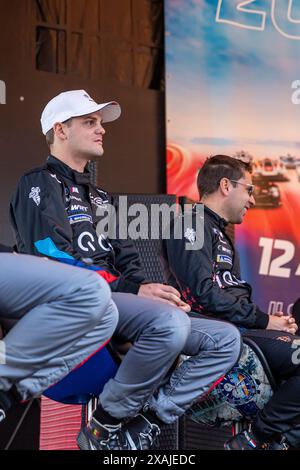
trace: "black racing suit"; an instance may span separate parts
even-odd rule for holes
[[[136,416],[147,400],[151,400],[151,405],[164,422],[174,422],[199,395],[207,392],[220,377],[233,366],[239,356],[241,344],[239,332],[231,325],[199,318],[190,320],[184,312],[174,305],[137,295],[140,285],[146,281],[137,253],[131,241],[119,239],[123,233],[116,233],[119,238],[103,237],[102,225],[103,219],[98,213],[103,206],[109,207],[107,194],[90,184],[89,174],[76,172],[62,162],[51,156],[44,167],[28,172],[21,180],[11,202],[11,218],[16,234],[19,251],[41,255],[97,271],[109,281],[113,291],[112,296],[119,313],[119,320],[113,335],[119,340],[132,342],[132,346],[129,353],[121,364],[115,376],[106,383],[99,399],[104,410],[119,420]],[[174,361],[181,351],[192,357],[173,372]],[[121,213],[120,231],[127,224]],[[157,388],[159,395],[151,398]]]
[[[259,438],[264,441],[269,441],[277,437],[277,434],[284,434],[292,446],[300,444],[300,374],[300,338],[285,332],[266,330],[268,322],[268,315],[260,310],[251,300],[251,286],[241,279],[238,255],[225,231],[226,221],[204,205],[204,220],[202,216],[202,208],[199,204],[194,206],[192,213],[179,216],[171,222],[170,239],[163,239],[163,251],[162,255],[165,271],[165,277],[168,283],[179,289],[184,300],[191,305],[192,309],[210,316],[229,321],[240,327],[242,333],[254,339],[263,351],[277,381],[281,383],[278,389],[258,417],[253,426],[254,431]],[[191,250],[186,249],[186,244],[193,245],[196,241],[197,228],[196,222],[204,224],[204,240],[202,248]],[[180,239],[176,236],[180,231],[184,234]]]
[[[16,239],[19,252],[48,257],[66,263],[87,268],[95,271],[107,281],[113,291],[137,294],[141,283],[145,283],[145,275],[137,252],[131,240],[110,239],[97,232],[97,224],[107,215],[104,211],[112,201],[108,197],[107,193],[91,184],[89,172],[80,173],[74,170],[53,156],[49,156],[45,164],[41,167],[30,171],[22,177],[12,198],[10,210],[10,216]]]
[[[179,288],[185,301],[191,305],[192,309],[210,315],[216,314],[219,318],[230,321],[241,327],[254,328],[266,328],[268,321],[268,315],[260,310],[251,300],[251,286],[241,279],[238,256],[230,240],[225,233],[226,221],[205,207],[204,240],[202,250],[185,250],[185,244],[189,242],[188,233],[197,233],[196,218],[200,216],[200,205],[195,205],[191,217],[193,227],[184,227],[184,218],[180,217],[171,222],[172,233],[178,230],[178,224],[182,229],[183,237],[177,239],[163,240],[164,257],[167,261],[165,265],[165,276],[170,284]]]

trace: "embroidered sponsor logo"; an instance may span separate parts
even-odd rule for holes
[[[230,255],[232,255],[232,251],[224,246],[220,245],[218,245],[218,250],[220,250]]]
[[[185,230],[184,237],[193,245],[195,243],[196,239],[196,233],[194,229],[189,227]]]
[[[108,203],[108,197],[106,192],[99,189],[96,189],[98,193],[101,197],[103,203]]]
[[[100,197],[94,197],[90,192],[90,199],[92,204],[98,207],[100,207],[105,208],[105,204],[109,201],[105,201]]]
[[[56,180],[59,184],[62,184],[60,180],[58,179],[56,174],[50,174],[50,176]]]
[[[223,233],[219,230],[214,227],[213,228],[213,233],[216,235],[218,235],[218,239],[219,243],[226,244],[227,246],[227,242]]]
[[[240,285],[245,284],[245,281],[239,279],[229,271],[228,270],[226,271],[221,272],[223,273],[218,273],[216,276],[216,280],[220,288],[221,287],[222,288],[228,286],[236,286]]]
[[[222,232],[219,232],[219,242],[223,244],[227,245],[227,242]]]
[[[68,216],[69,221],[71,225],[76,223],[83,222],[88,222],[92,223],[92,218],[90,215],[84,214],[78,214],[74,215]]]
[[[79,197],[72,195],[69,197],[69,200],[75,200],[79,202],[82,202],[82,199]]]
[[[231,265],[232,265],[232,258],[226,255],[219,255],[221,254],[217,255],[217,262],[220,263],[227,263]]]
[[[81,211],[86,212],[88,211],[88,207],[80,205],[74,204],[72,204],[70,210],[73,211]]]
[[[83,231],[79,236],[77,240],[78,246],[81,250],[87,252],[91,249],[94,253],[95,252],[97,248],[97,242],[101,249],[108,252],[113,250],[113,248],[111,244],[107,238],[102,234],[99,235],[97,240],[95,240],[95,238],[93,234],[87,231]]]
[[[293,340],[288,336],[279,336],[275,339],[286,342],[290,342]]]
[[[35,202],[38,207],[41,201],[40,194],[40,187],[32,187],[29,195],[29,199],[31,198]]]

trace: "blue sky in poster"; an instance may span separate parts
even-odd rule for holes
[[[242,12],[237,10],[237,5],[245,2],[234,0],[166,0],[166,53],[168,140],[189,147],[197,148],[202,154],[211,153],[213,145],[215,151],[236,151],[244,148],[255,156],[274,155],[281,153],[300,153],[299,125],[300,121],[300,105],[292,104],[291,97],[293,92],[291,85],[293,81],[300,78],[300,41],[286,37],[287,35],[300,37],[300,25],[295,22],[300,19],[300,2],[291,2],[291,15],[293,22],[287,20],[289,0],[257,0],[243,7],[253,12]],[[257,29],[246,29],[223,20],[243,24]],[[222,22],[216,22],[218,7]]]

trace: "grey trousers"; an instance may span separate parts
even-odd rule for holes
[[[118,312],[111,298],[111,293],[107,283],[94,272],[27,255],[19,255],[0,253],[0,323],[8,331],[1,344],[0,351],[5,354],[0,354],[0,390],[8,390],[14,384],[24,400],[41,394],[45,389],[65,376],[76,366],[93,353],[106,341],[111,337],[118,320]]]
[[[207,392],[213,384],[235,364],[239,357],[241,349],[241,337],[237,328],[229,323],[208,319],[204,317],[191,318],[181,310],[168,304],[130,294],[113,293],[112,297],[119,311],[119,320],[115,333],[120,339],[132,341],[133,345],[122,362],[115,377],[107,382],[99,398],[102,407],[113,416],[119,419],[132,417],[136,415],[147,401],[165,423],[171,423],[186,411],[196,399]],[[172,374],[168,374],[177,356],[182,353],[191,357],[184,361]]]

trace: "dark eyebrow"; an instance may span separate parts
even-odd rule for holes
[[[97,118],[91,115],[85,115],[87,116],[82,116],[82,120],[84,121],[89,120],[95,121],[93,122],[97,121]],[[100,119],[100,123],[102,124],[102,116]]]

